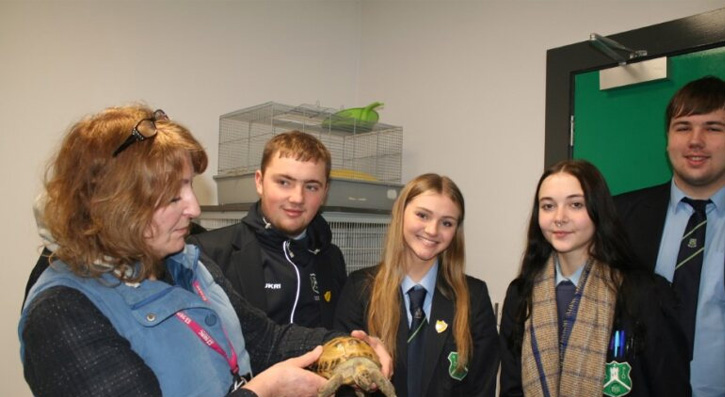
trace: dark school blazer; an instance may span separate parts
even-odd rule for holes
[[[635,253],[642,264],[650,270],[654,271],[656,263],[670,199],[670,193],[671,182],[614,196],[614,200],[619,217],[623,224]]]
[[[634,323],[625,319],[619,305],[616,310],[612,335],[617,330],[624,329],[629,336],[626,342],[637,347],[625,349],[624,357],[616,360],[621,363],[626,361],[630,366],[631,389],[627,397],[687,397],[692,395],[689,380],[689,354],[685,336],[675,316],[675,297],[668,283],[662,276],[640,272],[634,277],[632,283],[638,287],[632,296],[637,313]],[[522,279],[516,279],[509,285],[504,304],[500,329],[501,355],[500,397],[508,397],[523,396],[521,380],[521,347],[515,347],[511,337],[514,330],[523,333],[523,323],[516,323],[516,311],[522,298],[519,291],[522,284]],[[607,363],[613,361],[613,353],[610,345],[607,356]],[[638,338],[630,338],[636,329],[640,333]]]
[[[449,375],[449,354],[457,351],[452,331],[454,316],[454,302],[444,297],[439,288],[434,295],[429,323],[425,332],[425,360],[421,382],[423,382],[422,395],[429,397],[462,396],[482,396],[491,397],[495,395],[496,379],[499,363],[499,350],[496,323],[486,284],[482,281],[466,275],[471,301],[471,331],[473,343],[473,356],[468,366],[468,373],[460,382]],[[368,330],[366,321],[370,297],[371,283],[378,266],[358,270],[350,274],[337,307],[334,324],[335,329],[347,332],[357,329]],[[397,343],[397,351],[392,381],[398,397],[407,397],[407,343],[408,325],[403,302],[400,307],[401,312]],[[448,326],[441,332],[436,331],[436,321],[443,321]]]

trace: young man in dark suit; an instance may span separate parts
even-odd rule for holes
[[[328,224],[318,213],[328,191],[331,162],[330,153],[316,137],[299,131],[292,131],[274,136],[265,146],[260,169],[255,172],[255,186],[260,199],[240,223],[189,237],[188,242],[199,246],[203,253],[219,265],[236,290],[253,305],[261,309],[278,324],[294,323],[302,326],[331,328],[334,310],[341,289],[347,277],[342,252],[331,241],[331,231]]]
[[[715,77],[706,77],[687,84],[674,95],[666,109],[667,153],[673,172],[672,180],[667,183],[616,196],[615,202],[632,244],[641,262],[672,282],[681,302],[679,316],[692,351],[691,382],[694,397],[725,396],[725,141],[725,82]],[[692,253],[683,254],[688,249],[693,249]]]

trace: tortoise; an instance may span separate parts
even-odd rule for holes
[[[335,337],[323,345],[323,351],[318,360],[315,369],[318,374],[328,379],[327,383],[318,391],[318,397],[326,397],[333,395],[338,388],[343,385],[355,386],[355,393],[357,397],[363,397],[367,393],[373,392],[372,384],[376,384],[378,388],[386,397],[396,397],[393,385],[381,372],[381,365],[375,352],[370,345],[359,339],[349,336]]]

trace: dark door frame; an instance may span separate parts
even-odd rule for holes
[[[569,144],[570,116],[573,112],[573,83],[575,74],[582,72],[614,67],[618,64],[591,46],[587,40],[566,46],[547,50],[546,95],[545,132],[545,168],[561,160],[571,158],[572,150]],[[632,49],[646,49],[649,55],[639,60],[645,60],[665,56],[671,56],[725,46],[725,7],[693,16],[612,35],[608,37]]]

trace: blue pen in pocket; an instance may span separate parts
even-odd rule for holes
[[[612,359],[616,360],[625,358],[625,353],[627,349],[626,343],[626,339],[625,330],[621,329],[614,332],[611,339],[609,348],[611,352]]]

